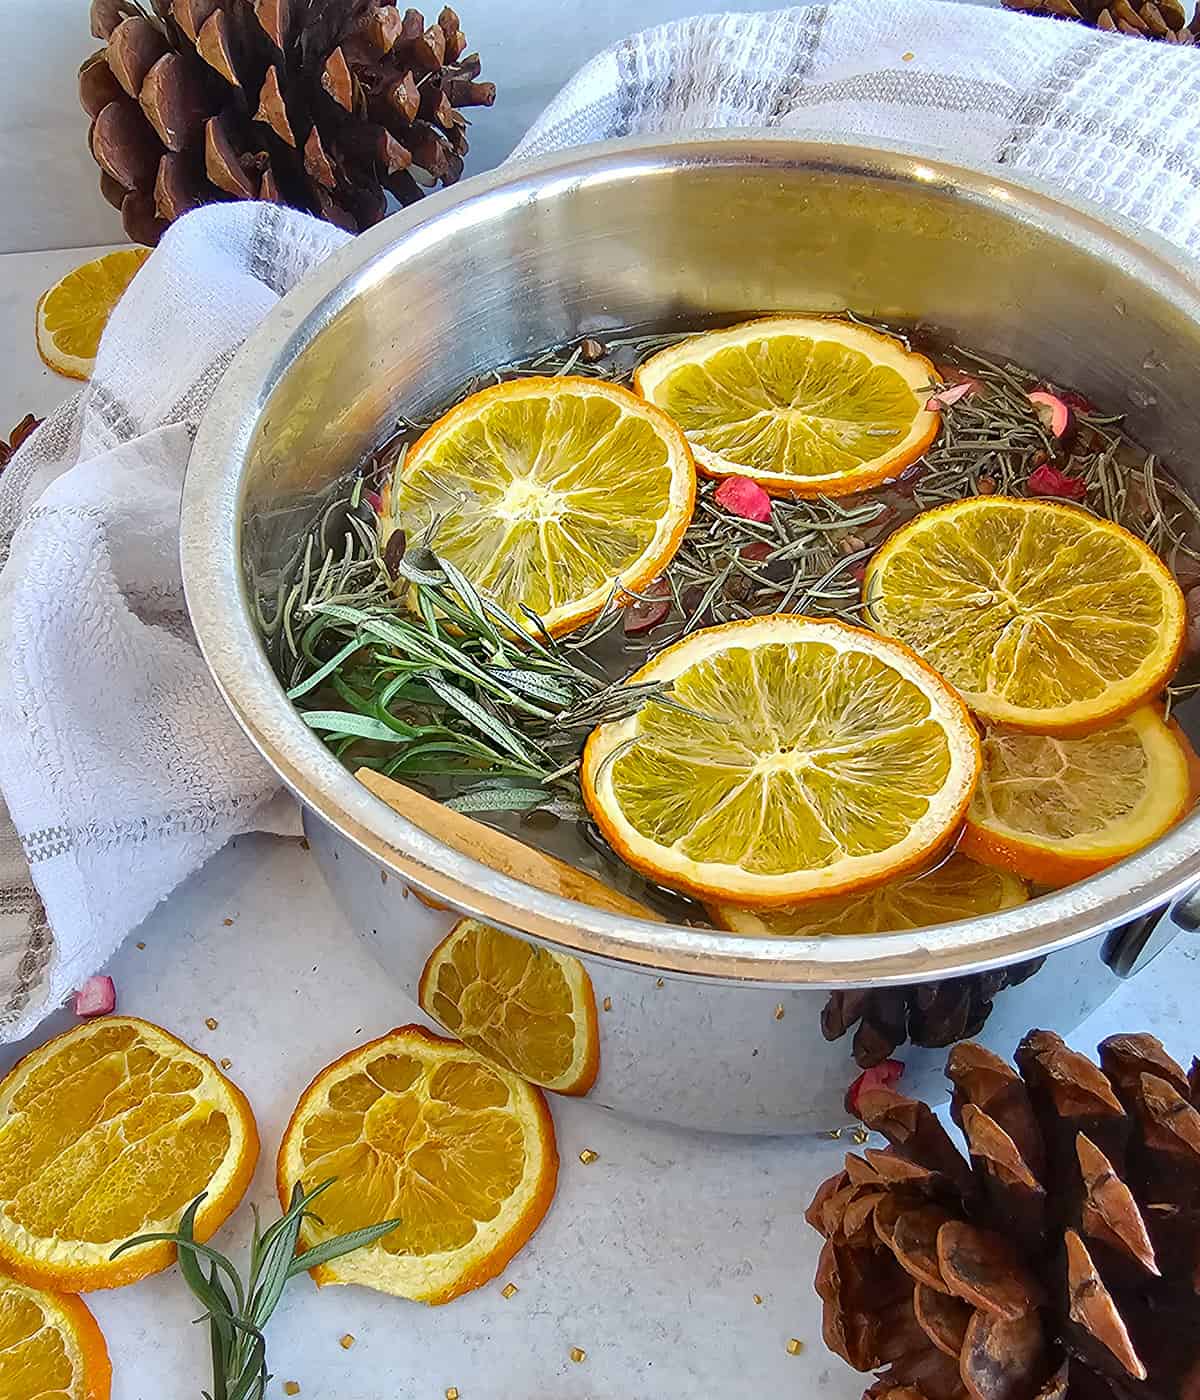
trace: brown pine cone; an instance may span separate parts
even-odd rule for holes
[[[266,199],[306,210],[354,232],[380,221],[387,209],[388,192],[404,205],[421,198],[423,186],[454,183],[460,176],[468,147],[463,107],[493,104],[495,86],[479,82],[480,60],[467,49],[457,14],[447,6],[430,26],[418,10],[399,11],[394,0],[91,0],[92,31],[106,45],[82,64],[79,80],[81,103],[93,120],[89,138],[105,197],[121,211],[125,231],[136,241],[154,244],[171,221],[198,205],[226,199]]]
[[[958,1044],[950,1054],[946,1072],[954,1087],[951,1112],[968,1145],[965,1158],[928,1107],[885,1088],[865,1089],[858,1099],[863,1121],[888,1139],[890,1149],[846,1155],[844,1170],[820,1186],[805,1218],[825,1237],[816,1277],[826,1344],[858,1370],[880,1372],[863,1400],[1194,1400],[1200,1395],[1200,1112],[1200,1064],[1188,1076],[1149,1034],[1112,1036],[1100,1045],[1101,1069],[1050,1032],[1032,1031],[1017,1050],[1018,1071],[976,1043]]]
[[[924,1048],[942,1048],[980,1032],[993,1010],[993,998],[1005,989],[1022,984],[1039,971],[1045,960],[1038,958],[1005,968],[907,987],[831,992],[821,1014],[821,1029],[826,1040],[835,1041],[856,1027],[852,1043],[853,1060],[865,1071],[883,1062],[907,1041]]]
[[[1190,25],[1180,0],[1145,0],[1140,5],[1128,0],[1002,0],[1003,6],[1008,9],[1078,21],[1101,30],[1154,39],[1176,44],[1193,45],[1200,30],[1200,8],[1195,10]]]
[[[43,420],[28,413],[13,429],[7,442],[0,440],[0,471],[4,468],[29,436],[40,426]]]

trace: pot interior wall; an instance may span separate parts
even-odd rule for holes
[[[686,324],[759,312],[851,310],[878,319],[930,325],[957,342],[1016,361],[1083,391],[1113,411],[1127,411],[1134,436],[1188,474],[1200,423],[1200,399],[1194,391],[1197,327],[1143,275],[1134,245],[1122,266],[1056,223],[1052,205],[1018,195],[993,208],[931,166],[922,183],[899,183],[885,170],[841,169],[834,150],[822,164],[803,163],[783,150],[722,154],[718,143],[704,167],[648,161],[631,178],[628,159],[590,176],[491,192],[425,225],[397,249],[386,250],[354,282],[348,300],[321,325],[261,414],[245,484],[248,515],[277,510],[291,494],[317,490],[358,462],[393,430],[399,412],[420,420],[473,375],[577,336],[621,326]],[[258,536],[256,569],[269,566],[279,542],[270,531]]]
[[[1134,437],[1167,460],[1194,491],[1200,489],[1200,467],[1191,448],[1200,437],[1200,402],[1193,369],[1200,357],[1200,295],[1193,284],[1124,235],[1032,193],[930,163],[802,142],[714,139],[699,161],[695,144],[611,154],[481,187],[473,199],[438,199],[363,236],[341,287],[303,321],[293,315],[292,334],[263,391],[241,481],[241,551],[247,591],[273,605],[279,573],[293,555],[297,534],[320,507],[322,492],[393,434],[400,414],[421,421],[477,374],[578,337],[630,326],[666,328],[792,310],[852,311],[871,318],[928,327],[941,339],[1023,364],[1125,414]]]

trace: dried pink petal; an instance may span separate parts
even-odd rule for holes
[[[855,1079],[847,1091],[844,1102],[847,1111],[855,1116],[859,1116],[859,1095],[865,1091],[881,1088],[890,1088],[902,1078],[905,1067],[903,1062],[893,1059],[888,1059],[866,1070]]]
[[[75,1015],[84,1018],[111,1013],[116,1007],[116,994],[114,982],[110,976],[97,975],[88,978],[74,994],[73,1009]]]
[[[721,507],[734,515],[761,523],[767,522],[771,516],[771,500],[769,495],[758,483],[747,477],[734,476],[723,479],[713,497]]]
[[[1034,407],[1043,424],[1053,437],[1060,440],[1068,436],[1073,424],[1073,415],[1070,407],[1061,396],[1042,390],[1038,390],[1028,393],[1029,401]]]
[[[926,411],[937,411],[953,404],[976,391],[980,387],[978,381],[971,379],[965,379],[960,382],[938,392],[927,400],[925,405]]]

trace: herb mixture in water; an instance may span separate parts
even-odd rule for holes
[[[686,874],[655,879],[664,866],[612,846],[614,827],[596,824],[580,792],[580,750],[597,725],[636,736],[646,706],[685,729],[707,713],[681,677],[626,683],[631,673],[672,646],[715,626],[783,613],[871,627],[863,578],[880,545],[916,516],[948,503],[990,497],[1068,504],[1123,527],[1157,554],[1186,590],[1200,582],[1200,508],[1166,470],[1127,437],[1118,418],[1027,370],[956,347],[934,355],[933,373],[917,397],[941,414],[937,437],[896,478],[854,495],[802,497],[766,493],[749,476],[699,477],[690,522],[664,569],[642,586],[613,589],[593,620],[554,637],[532,615],[513,616],[438,551],[438,531],[379,530],[395,463],[431,425],[403,419],[396,438],[328,498],[318,523],[299,540],[293,563],[260,618],[275,669],[307,721],[349,767],[368,767],[429,791],[459,810],[500,825],[675,913],[698,915],[686,895],[703,898],[712,920],[744,932],[821,932],[904,927],[961,916],[953,892],[964,889],[979,912],[1092,871],[1060,813],[1037,815],[1031,844],[1056,853],[1047,867],[1030,856],[1004,793],[1051,778],[1077,758],[1081,770],[1154,762],[1159,729],[1070,750],[1074,736],[986,730],[983,761],[994,782],[984,834],[928,877],[913,864],[896,868],[903,879],[817,889],[841,901],[823,927],[825,901],[777,910],[782,899],[739,901]],[[629,385],[639,367],[693,332],[587,339],[465,385],[455,404],[492,385],[551,376]],[[1166,691],[1154,726],[1199,685],[1183,674]],[[627,736],[606,755],[603,787],[638,740]],[[708,796],[718,805],[739,801],[718,784]]]

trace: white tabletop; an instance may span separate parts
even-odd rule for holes
[[[563,1165],[558,1194],[544,1225],[501,1280],[444,1308],[430,1309],[355,1289],[318,1291],[304,1278],[293,1283],[269,1328],[274,1397],[288,1379],[322,1400],[437,1399],[453,1386],[464,1400],[526,1400],[535,1394],[594,1400],[789,1394],[855,1400],[864,1382],[823,1350],[812,1280],[819,1243],[801,1217],[816,1184],[839,1166],[846,1142],[704,1138],[620,1120],[579,1103],[553,1103]],[[158,1021],[214,1057],[228,1057],[258,1116],[265,1152],[250,1198],[273,1210],[272,1161],[279,1134],[301,1089],[316,1070],[342,1051],[420,1014],[388,984],[334,906],[307,852],[297,842],[247,837],[218,856],[130,937],[111,965],[122,1010]],[[83,247],[117,237],[113,218],[97,196],[73,96],[73,66],[90,45],[83,33],[84,0],[6,0],[0,8],[0,44],[10,57],[8,86],[0,98],[0,168],[7,197],[0,206],[0,250]],[[502,156],[563,77],[599,45],[637,25],[687,13],[699,0],[507,5],[462,2],[464,20],[504,93],[495,112],[480,114],[476,149],[482,163]],[[186,1400],[208,1383],[206,1347],[193,1300],[173,1270],[134,1287],[88,1298],[110,1342],[116,1400]],[[84,254],[26,252],[0,258],[0,310],[8,327],[0,427],[53,406],[72,386],[41,369],[33,352],[32,317],[37,294]],[[1072,1038],[1083,1049],[1116,1029],[1151,1029],[1181,1058],[1198,1048],[1184,1036],[1183,1009],[1200,991],[1196,941],[1176,943]],[[216,1243],[236,1253],[246,1241],[249,1211],[244,1208]],[[0,1051],[0,1069],[12,1062],[21,1046]],[[506,1302],[499,1289],[510,1279],[520,1291]],[[792,1336],[805,1343],[798,1357],[785,1351]],[[586,1146],[599,1156],[585,1167],[577,1155]],[[580,1365],[568,1359],[572,1346],[587,1351]],[[68,1022],[60,1015],[34,1041]]]

